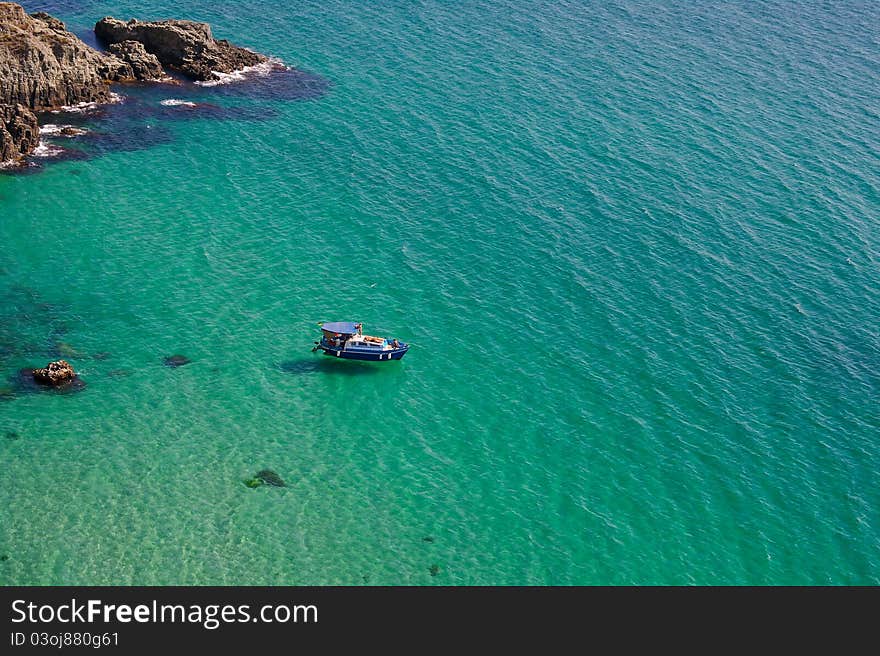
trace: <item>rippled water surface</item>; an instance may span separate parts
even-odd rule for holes
[[[763,2],[325,2],[186,2],[27,2],[28,10],[47,9],[84,37],[100,16],[207,19],[218,35],[269,54],[298,69],[236,86],[121,87],[122,102],[97,112],[43,118],[89,130],[79,137],[45,136],[67,153],[37,160],[29,175],[0,175],[0,555],[0,584],[880,584],[880,256],[880,47],[875,3]],[[404,361],[378,365],[341,362],[310,353],[319,320],[351,320],[414,344]],[[87,387],[71,394],[38,393],[21,386],[17,371],[61,356],[76,365]],[[288,485],[248,489],[242,482],[268,467]],[[192,360],[180,368],[165,367],[162,359],[178,353]]]

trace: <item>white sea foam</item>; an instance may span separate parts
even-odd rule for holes
[[[101,105],[101,103],[93,102],[83,102],[73,105],[63,106],[59,109],[51,111],[56,114],[62,112],[69,113],[87,113],[98,109]],[[106,104],[112,104],[121,102],[124,100],[124,96],[113,92],[111,92],[109,102]]]
[[[56,114],[64,112],[67,113],[85,113],[96,110],[99,106],[99,104],[95,102],[83,102],[75,105],[62,106],[60,109],[52,110],[52,113]]]
[[[196,103],[189,101],[182,100],[178,99],[167,99],[161,101],[160,104],[164,106],[175,106],[196,107]]]
[[[33,157],[48,158],[58,156],[64,151],[62,147],[42,141],[39,144],[35,149],[32,154]]]
[[[202,86],[209,87],[241,81],[253,76],[259,76],[263,77],[268,75],[279,67],[288,69],[280,59],[275,58],[271,58],[264,62],[228,73],[212,71],[219,79],[203,81],[196,81],[195,84]]]
[[[57,136],[68,137],[79,136],[86,133],[86,129],[76,127],[71,125],[47,124],[40,127],[40,134],[47,136]]]

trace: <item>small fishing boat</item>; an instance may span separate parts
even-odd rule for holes
[[[312,350],[322,350],[324,354],[347,359],[372,361],[393,360],[400,360],[409,349],[409,344],[401,342],[397,339],[391,339],[362,334],[362,324],[351,322],[327,322],[321,324],[322,338]]]

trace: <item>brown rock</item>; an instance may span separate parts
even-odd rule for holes
[[[217,73],[228,73],[266,61],[266,56],[234,45],[225,40],[214,40],[209,24],[183,20],[169,20],[144,22],[133,19],[126,22],[106,16],[95,25],[95,34],[108,45],[133,40],[142,43],[147,52],[155,55],[162,64],[172,68],[195,80],[207,80],[218,79]]]
[[[67,32],[65,24],[61,20],[54,17],[45,12],[40,11],[32,14],[30,17],[43,21],[52,29],[57,32],[62,33]]]
[[[23,105],[6,105],[0,104],[0,163],[14,162],[31,153],[38,146],[40,138],[37,117]]]
[[[55,386],[62,385],[72,381],[76,378],[76,374],[72,366],[66,360],[59,360],[50,363],[44,368],[33,370],[33,376],[35,381],[41,384]]]
[[[0,104],[11,105],[20,104],[32,110],[38,111],[86,102],[110,102],[111,96],[104,71],[111,68],[108,56],[93,49],[65,30],[62,22],[44,13],[28,16],[20,5],[0,1]]]
[[[160,80],[167,77],[158,58],[154,55],[146,51],[144,45],[137,41],[129,40],[116,43],[111,43],[108,48],[111,53],[130,67],[134,79],[144,81]]]

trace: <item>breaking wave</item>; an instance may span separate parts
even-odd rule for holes
[[[264,62],[228,73],[213,71],[218,79],[202,81],[196,81],[195,84],[200,86],[207,87],[222,85],[245,80],[253,76],[266,76],[276,70],[283,69],[290,70],[280,59],[275,58],[271,58]]]
[[[55,157],[63,153],[64,149],[61,147],[41,140],[39,144],[31,154],[32,157],[45,158]]]
[[[98,110],[102,105],[119,103],[124,100],[124,96],[111,91],[109,103],[87,102],[83,102],[72,105],[63,106],[58,109],[52,110],[52,114],[65,113],[87,113]]]
[[[50,124],[41,125],[40,130],[40,134],[44,136],[73,137],[80,136],[89,132],[86,129],[66,124]]]

